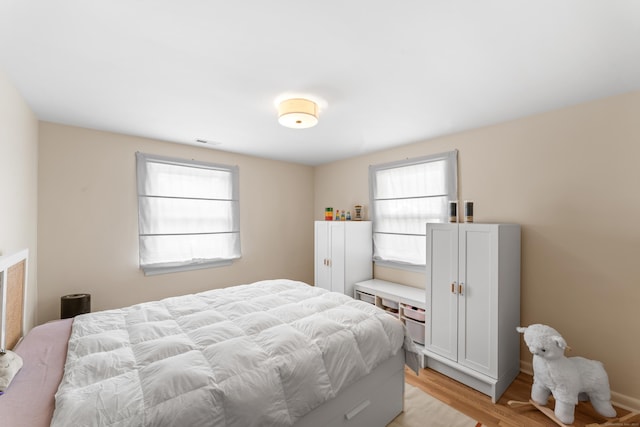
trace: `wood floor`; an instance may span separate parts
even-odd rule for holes
[[[519,426],[532,427],[559,427],[555,423],[533,407],[526,407],[515,409],[508,406],[507,402],[511,400],[522,401],[529,401],[532,381],[532,376],[521,373],[506,391],[496,404],[492,403],[489,397],[430,369],[422,369],[417,377],[413,371],[407,369],[405,374],[406,382],[419,388],[461,412],[489,427]],[[576,408],[574,426],[581,427],[591,423],[603,423],[608,420],[596,413],[588,402],[580,402]],[[619,417],[630,412],[616,407]],[[553,407],[553,402],[551,398],[548,407]]]

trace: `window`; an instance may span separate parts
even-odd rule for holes
[[[390,163],[370,166],[370,185],[371,215],[373,226],[374,261],[378,263],[387,263],[391,265],[426,266],[426,222],[445,222],[448,218],[448,200],[457,200],[457,150],[449,152]]]
[[[139,219],[139,245],[140,265],[146,275],[226,265],[241,256],[239,225],[238,167],[212,164],[201,162],[164,157],[136,152]]]

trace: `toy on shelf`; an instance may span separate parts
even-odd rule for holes
[[[361,205],[355,205],[354,209],[355,211],[354,221],[360,221],[363,219],[362,212],[363,206]]]

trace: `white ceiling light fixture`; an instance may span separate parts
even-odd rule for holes
[[[293,98],[281,101],[278,106],[279,123],[286,127],[297,129],[309,128],[315,126],[318,122],[318,105],[313,101],[303,98]]]

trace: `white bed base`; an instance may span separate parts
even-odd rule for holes
[[[340,426],[359,427],[384,427],[403,411],[404,391],[404,353],[401,349],[397,355],[384,362],[369,374],[345,389],[335,398],[327,402],[306,415],[296,423],[294,427],[336,427]]]

